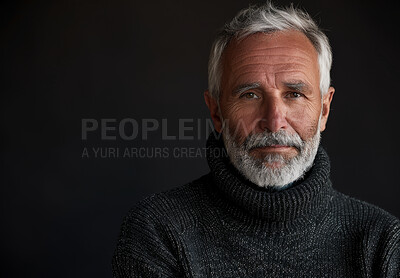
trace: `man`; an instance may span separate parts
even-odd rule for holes
[[[327,38],[307,14],[292,7],[279,9],[268,3],[260,7],[252,7],[242,11],[218,34],[211,51],[209,66],[209,91],[205,92],[205,100],[209,108],[216,132],[209,137],[207,145],[210,173],[191,183],[167,192],[151,196],[136,206],[126,217],[113,261],[114,277],[400,277],[400,222],[395,217],[376,207],[346,196],[334,190],[329,179],[330,166],[327,154],[319,144],[321,131],[325,130],[334,91],[330,84],[331,51]],[[226,149],[228,157],[221,155],[220,149]]]

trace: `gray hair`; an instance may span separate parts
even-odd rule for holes
[[[320,91],[321,95],[327,94],[330,84],[330,72],[332,61],[332,53],[327,36],[322,32],[310,16],[304,11],[293,7],[293,3],[290,7],[280,8],[275,7],[270,1],[261,6],[252,6],[239,12],[233,20],[226,24],[217,36],[212,46],[208,66],[208,75],[209,91],[212,97],[218,100],[220,95],[222,72],[222,55],[228,44],[233,39],[240,40],[250,35],[257,33],[270,33],[278,31],[294,30],[302,32],[311,42],[315,48],[318,54],[318,58],[320,81]]]

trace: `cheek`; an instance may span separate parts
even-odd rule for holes
[[[238,142],[242,142],[254,129],[256,124],[257,111],[255,105],[243,105],[236,103],[228,103],[226,106],[225,111],[222,112],[225,122],[229,127],[230,133],[236,138]]]
[[[306,106],[297,107],[297,109],[289,109],[287,116],[287,120],[290,125],[299,135],[303,140],[311,139],[315,134],[317,130],[318,126],[318,122],[320,113],[318,107],[310,105],[304,105]]]

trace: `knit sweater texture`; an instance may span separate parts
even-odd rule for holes
[[[230,163],[228,158],[221,155],[224,149],[222,140],[211,134],[207,142],[207,159],[211,172],[190,183],[166,192],[153,195],[140,202],[128,214],[124,220],[112,263],[114,277],[233,277],[369,277],[400,277],[400,221],[382,209],[347,196],[334,190],[329,179],[330,167],[329,158],[321,146],[318,151],[312,168],[300,183],[281,191],[274,191],[261,188],[253,184],[240,175]]]

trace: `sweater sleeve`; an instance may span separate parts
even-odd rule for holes
[[[142,206],[138,205],[136,208],[132,209],[123,222],[120,235],[112,262],[113,272],[114,278],[143,277],[182,277],[182,271],[178,261],[177,242],[174,238],[174,233],[172,228],[165,217],[160,217],[161,209],[156,207]]]
[[[396,278],[400,277],[400,221],[398,221],[394,227],[390,238],[385,245],[385,250],[383,254],[383,265],[381,273],[381,277],[390,278]]]

